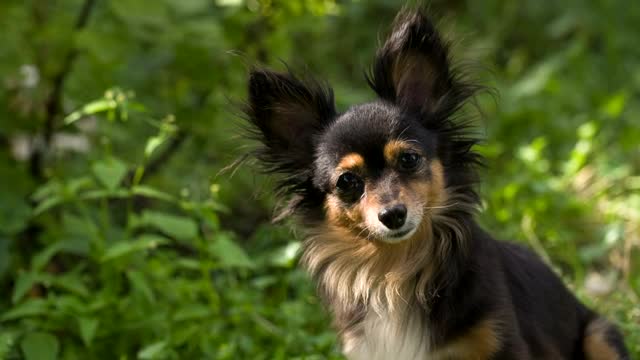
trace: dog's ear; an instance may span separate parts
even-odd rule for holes
[[[264,146],[258,152],[258,157],[269,171],[283,173],[289,176],[299,177],[297,172],[308,169],[313,161],[314,147],[314,139],[335,116],[335,109],[333,95],[331,89],[313,80],[302,81],[290,73],[282,73],[261,69],[253,69],[250,74],[249,85],[249,97],[246,112],[250,121],[254,125],[255,135]]]
[[[472,95],[472,89],[464,85],[452,69],[449,57],[449,46],[440,36],[434,26],[421,9],[415,10],[404,10],[397,17],[394,23],[392,32],[382,47],[378,50],[376,58],[367,80],[379,97],[395,103],[409,111],[415,111],[428,115],[432,115],[447,112],[455,111],[465,99]]]

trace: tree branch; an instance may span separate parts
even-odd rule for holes
[[[52,89],[45,101],[45,114],[43,135],[44,143],[37,147],[33,153],[30,160],[30,167],[32,175],[38,179],[43,179],[43,174],[42,164],[44,156],[49,149],[51,141],[53,137],[55,126],[55,122],[62,110],[62,94],[65,82],[72,69],[79,52],[76,47],[72,47],[66,55],[59,71],[52,77]],[[74,25],[74,32],[80,31],[86,27],[95,4],[97,0],[85,0]]]

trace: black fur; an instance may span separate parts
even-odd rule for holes
[[[263,146],[257,149],[253,154],[260,162],[266,172],[283,175],[278,184],[281,192],[295,195],[290,201],[288,207],[282,210],[286,215],[297,209],[312,210],[321,204],[322,196],[311,182],[316,137],[332,122],[336,115],[333,92],[331,88],[311,78],[304,81],[290,72],[279,73],[261,69],[252,69],[249,82],[249,99],[245,112],[253,127],[250,131],[250,136],[259,141]]]
[[[366,81],[380,98],[372,102],[352,107],[343,113],[336,112],[331,89],[316,80],[302,81],[290,73],[279,73],[261,69],[252,70],[249,82],[249,100],[246,112],[254,130],[253,134],[263,146],[255,153],[267,171],[283,175],[278,186],[293,198],[288,210],[301,216],[312,226],[324,220],[323,202],[335,187],[331,175],[342,156],[354,151],[365,157],[372,181],[404,182],[410,180],[411,175],[392,175],[388,170],[381,150],[390,139],[405,138],[417,142],[428,159],[438,159],[443,165],[447,192],[456,196],[461,204],[446,210],[446,216],[455,220],[455,229],[446,224],[434,224],[434,241],[450,239],[451,243],[441,244],[443,251],[436,247],[438,268],[428,286],[429,297],[420,303],[422,314],[431,334],[428,340],[435,349],[465,335],[468,330],[484,319],[494,319],[499,325],[500,346],[491,359],[595,359],[597,354],[585,354],[585,331],[598,317],[571,294],[556,275],[535,255],[521,246],[497,241],[480,229],[472,217],[479,198],[474,187],[478,180],[477,169],[483,160],[473,149],[478,140],[468,122],[460,116],[460,110],[481,87],[469,82],[449,58],[449,46],[439,35],[422,10],[405,10],[398,16],[391,34],[377,55]],[[338,326],[344,329],[356,326],[363,317],[367,304],[362,303],[336,314]],[[619,353],[619,359],[628,359],[620,333],[612,326],[607,326],[604,334],[610,347]]]

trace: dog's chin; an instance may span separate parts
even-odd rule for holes
[[[385,243],[392,244],[403,242],[411,238],[416,232],[418,227],[416,226],[408,226],[395,231],[388,231],[385,233],[378,236],[378,240]]]

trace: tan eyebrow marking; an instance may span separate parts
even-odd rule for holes
[[[342,158],[338,164],[338,168],[348,170],[363,169],[365,164],[364,159],[360,154],[356,153],[349,153]]]
[[[414,145],[407,141],[399,140],[390,140],[385,146],[383,152],[386,162],[391,163],[395,162],[397,156],[400,152],[409,150],[414,151],[418,153],[422,153],[423,152]]]

